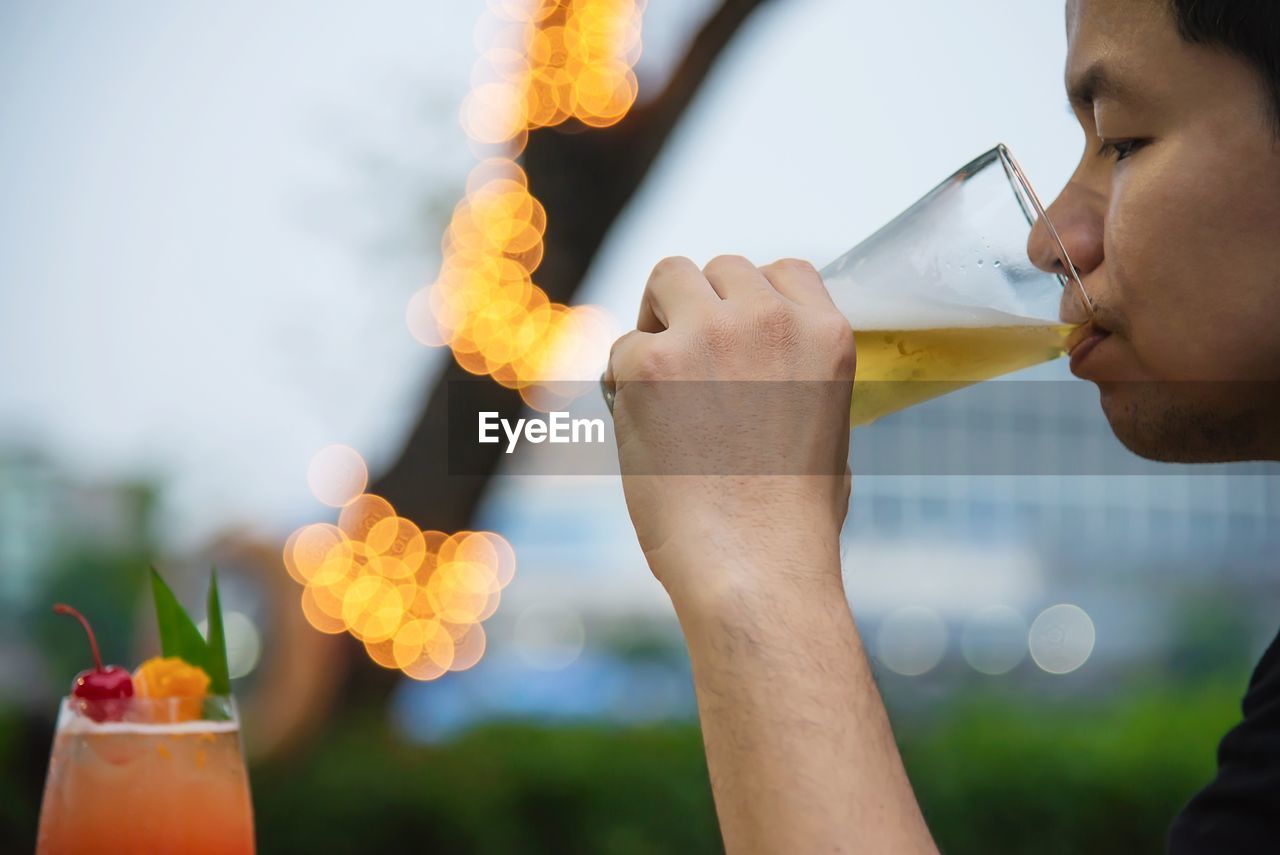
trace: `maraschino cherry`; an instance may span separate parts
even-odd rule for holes
[[[55,613],[72,616],[80,622],[88,637],[95,665],[93,669],[80,672],[73,681],[72,696],[84,700],[84,712],[96,721],[120,718],[123,711],[123,700],[131,698],[134,694],[132,681],[129,670],[113,665],[103,666],[95,636],[86,618],[77,610],[65,604],[57,604],[52,607]]]

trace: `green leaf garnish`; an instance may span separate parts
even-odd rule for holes
[[[153,567],[151,571],[151,581],[161,645],[162,655],[166,657],[177,657],[191,665],[199,667],[208,673],[208,648],[203,637],[172,591]]]
[[[229,673],[222,613],[217,583],[216,568],[212,568],[207,603],[208,638],[206,647],[208,666],[206,670],[211,679],[210,692],[215,695],[230,695]]]
[[[207,601],[208,637],[207,641],[158,572],[152,567],[151,572],[152,589],[163,656],[179,658],[191,665],[201,668],[210,678],[209,694],[214,695],[230,695],[230,688],[225,633],[215,567],[212,572]]]

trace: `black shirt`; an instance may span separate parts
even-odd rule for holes
[[[1207,787],[1194,796],[1172,823],[1168,840],[1168,852],[1172,855],[1232,855],[1236,853],[1280,853],[1280,638],[1279,634],[1261,658],[1251,678],[1242,703],[1243,720],[1223,737],[1219,745],[1216,776]]]

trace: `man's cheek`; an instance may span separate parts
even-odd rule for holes
[[[1199,193],[1181,177],[1150,168],[1145,175],[1134,168],[1123,180],[1116,183],[1108,219],[1107,263],[1114,286],[1124,303],[1120,310],[1136,312],[1179,301],[1190,311],[1198,300],[1190,284],[1200,279],[1196,269],[1203,262],[1204,224],[1197,213]]]

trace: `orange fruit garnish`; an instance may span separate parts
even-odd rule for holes
[[[153,720],[168,722],[199,720],[202,715],[203,700],[210,684],[210,678],[204,670],[177,657],[155,657],[142,663],[133,674],[134,696],[148,701]],[[168,704],[158,702],[165,699],[170,699]]]

